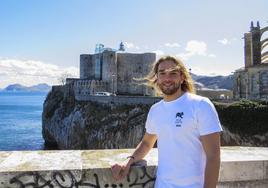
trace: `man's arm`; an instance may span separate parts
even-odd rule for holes
[[[111,167],[112,173],[113,176],[115,180],[120,180],[124,178],[128,173],[131,165],[132,164],[144,158],[146,155],[154,145],[157,139],[157,136],[153,134],[151,134],[145,133],[145,134],[141,142],[139,143],[134,152],[126,163],[122,165],[116,164]]]
[[[206,162],[205,175],[204,188],[216,188],[217,183],[218,181],[220,165],[220,133],[212,133],[212,134],[201,136],[201,140],[204,150],[206,154]]]

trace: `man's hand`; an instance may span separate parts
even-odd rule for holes
[[[133,154],[131,155],[132,157],[121,164],[116,164],[111,167],[112,174],[114,179],[117,181],[119,181],[126,177],[128,175],[131,164],[132,164],[139,161],[143,159],[153,146],[157,139],[157,136],[153,134],[151,134],[145,133],[145,134],[142,140],[138,145]]]
[[[111,167],[112,174],[113,178],[117,181],[121,181],[123,179],[128,175],[131,164],[130,160],[132,159],[128,160],[122,164],[116,164]]]

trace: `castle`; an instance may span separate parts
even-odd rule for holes
[[[258,21],[255,27],[252,21],[250,31],[250,32],[244,34],[244,39],[245,47],[244,45],[245,63],[245,67],[235,71],[234,76],[234,89],[233,87],[234,98],[238,99],[242,98],[251,99],[263,99],[268,100],[268,51],[264,52],[266,47],[268,46],[268,38],[264,39],[263,34],[264,32],[268,31],[268,26],[261,29]]]
[[[104,48],[104,45],[100,44],[96,45],[95,54],[80,54],[80,79],[71,78],[67,78],[66,83],[72,86],[76,95],[93,95],[97,92],[107,91],[113,94],[120,95],[134,95],[149,96],[154,94],[153,88],[149,88],[140,81],[139,80],[147,75],[151,69],[151,65],[155,62],[156,58],[156,53],[129,53],[125,52],[125,48],[123,43],[121,41],[120,45],[119,50],[108,48]]]

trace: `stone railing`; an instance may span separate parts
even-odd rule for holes
[[[114,181],[111,174],[110,166],[115,163],[124,161],[128,155],[132,153],[133,149],[123,149],[119,150],[74,150],[42,151],[24,151],[0,152],[0,188],[25,188],[29,187],[38,188],[45,187],[52,188],[56,187],[65,188],[76,188],[80,187],[97,188],[109,188],[132,187],[137,188],[139,187],[150,188],[154,185],[157,162],[157,150],[153,149],[141,163],[132,167],[128,176],[121,182]],[[227,147],[222,147],[221,152],[221,167],[218,188],[228,188],[230,187],[243,188],[247,187],[252,188],[268,188],[268,148]]]

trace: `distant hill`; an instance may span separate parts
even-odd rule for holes
[[[200,75],[191,74],[192,77],[194,81],[195,81],[198,88],[203,88],[201,87],[212,89],[225,89],[232,90],[233,88],[233,75],[223,76],[198,76]]]
[[[194,81],[195,81],[195,85],[197,89],[207,88],[210,89],[225,89],[232,90],[233,88],[233,75],[223,76],[204,76],[198,75],[191,73],[191,75]],[[51,88],[52,87],[48,85],[44,83],[45,84],[40,84],[28,87],[24,86],[20,84],[14,84],[10,85],[3,89],[0,89],[1,92],[48,92]]]
[[[0,91],[3,92],[48,92],[51,88],[52,87],[44,83],[42,84],[34,85],[29,87],[21,85],[22,84],[13,84],[9,85],[5,88],[1,90]]]

